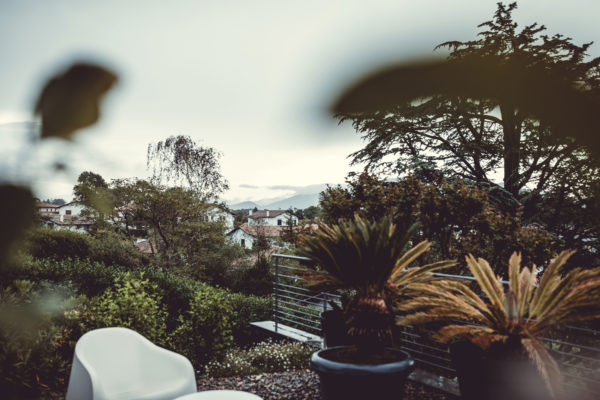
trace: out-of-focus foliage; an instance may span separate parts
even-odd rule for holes
[[[536,366],[552,394],[557,397],[561,392],[561,374],[557,364],[541,342],[541,336],[550,331],[600,318],[600,267],[592,269],[574,269],[564,274],[564,266],[573,251],[564,251],[551,261],[538,282],[536,266],[521,268],[521,256],[516,252],[510,258],[508,267],[509,289],[505,292],[501,279],[496,276],[486,260],[467,255],[467,265],[487,299],[483,300],[464,283],[456,281],[447,281],[413,286],[416,296],[409,301],[398,304],[399,310],[408,313],[398,323],[412,325],[443,321],[450,322],[435,334],[440,341],[447,342],[462,337],[485,350],[495,343],[503,343],[509,346],[516,343]],[[456,319],[467,323],[455,324]]]
[[[75,64],[66,71],[50,79],[43,89],[37,101],[35,108],[35,113],[40,115],[42,120],[41,138],[56,137],[70,140],[76,131],[89,126],[97,122],[100,116],[100,103],[105,93],[117,82],[117,76],[107,68],[89,64]]]
[[[186,186],[201,198],[208,200],[214,200],[219,194],[228,189],[227,180],[221,175],[219,162],[220,154],[215,148],[199,146],[190,136],[172,136],[155,144],[148,145],[147,158],[147,166],[153,173],[152,181],[158,183],[173,183],[179,186]]]
[[[31,227],[34,221],[34,209],[35,205],[33,196],[28,189],[11,185],[0,185],[0,221],[2,221],[2,227],[0,230],[0,273],[1,275],[8,266],[10,257],[14,252],[16,245],[22,240],[26,233],[27,229]]]
[[[365,217],[375,219],[387,216],[395,222],[402,224],[414,219],[419,222],[420,228],[415,237],[418,241],[425,239],[432,242],[432,248],[424,257],[430,261],[446,259],[456,259],[463,260],[465,255],[469,253],[488,258],[497,266],[514,251],[522,251],[525,261],[541,265],[557,251],[559,247],[555,237],[537,226],[523,226],[520,216],[520,208],[514,207],[502,212],[501,207],[506,207],[506,203],[490,200],[488,192],[466,183],[460,179],[440,179],[433,183],[425,183],[413,176],[409,176],[395,181],[386,181],[365,173],[349,179],[347,188],[331,187],[321,194],[321,204],[325,221],[333,223],[339,220],[350,220],[356,212]],[[497,270],[499,274],[506,275],[507,270]],[[464,263],[463,268],[454,272],[464,272]]]
[[[49,392],[62,392],[67,382],[74,345],[74,341],[80,335],[85,313],[82,298],[63,299],[54,295],[50,304],[48,294],[44,297],[40,291],[35,289],[33,282],[25,280],[16,280],[9,285],[0,288],[0,391],[3,399],[36,399]]]

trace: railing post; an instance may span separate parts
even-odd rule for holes
[[[273,292],[274,290],[275,304],[274,318],[275,326],[275,333],[279,332],[278,331],[278,299],[279,267],[279,257],[275,256],[275,278]]]

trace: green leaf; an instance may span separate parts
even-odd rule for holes
[[[57,137],[70,140],[76,131],[96,123],[100,115],[100,102],[105,93],[117,82],[117,75],[104,67],[88,64],[75,64],[66,71],[50,79],[42,90],[35,107],[35,113],[41,116],[41,138]]]

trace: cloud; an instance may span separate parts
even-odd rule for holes
[[[254,185],[246,184],[239,184],[238,187],[241,188],[258,189],[259,189],[259,187]]]
[[[272,190],[289,190],[294,191],[294,194],[312,194],[319,193],[326,189],[327,184],[314,184],[312,185],[302,186],[280,185],[276,185],[266,187]]]

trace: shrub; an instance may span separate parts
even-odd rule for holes
[[[228,297],[228,293],[224,290],[213,288],[207,285],[200,285],[198,290],[194,294],[190,304],[190,309],[183,315],[179,316],[179,324],[170,337],[170,343],[174,350],[187,356],[197,368],[212,359],[222,357],[225,352],[233,343],[232,328],[234,316]]]
[[[92,240],[89,235],[67,230],[56,230],[49,228],[39,228],[29,232],[28,243],[28,250],[35,258],[48,258],[52,257],[61,258],[88,258],[91,252]]]
[[[236,345],[244,346],[257,341],[256,329],[250,325],[251,322],[262,321],[271,319],[272,311],[272,300],[269,298],[263,298],[255,296],[248,296],[237,293],[233,293],[228,296],[231,308],[235,313],[235,318],[233,319],[232,332]]]
[[[222,361],[212,361],[207,364],[204,371],[207,376],[212,377],[221,377],[247,375],[263,373],[282,372],[309,368],[309,360],[311,355],[316,349],[315,347],[297,342],[287,343],[274,343],[270,341],[260,343],[255,347],[245,350],[237,348],[230,349],[225,355]]]
[[[162,297],[157,285],[144,278],[142,273],[137,277],[128,272],[121,278],[115,279],[115,286],[93,301],[90,308],[94,320],[91,324],[93,328],[116,326],[130,328],[141,334],[156,344],[164,345],[166,336],[166,325],[167,313],[166,308],[162,303]]]
[[[21,267],[13,270],[11,278],[16,279],[29,279],[37,281],[44,280],[68,285],[77,291],[90,297],[100,294],[113,285],[116,278],[123,276],[125,269],[120,267],[108,266],[102,263],[79,259],[72,259],[68,258],[60,260],[48,258],[42,259],[33,259],[29,258],[22,263]]]
[[[271,294],[273,289],[273,276],[271,272],[271,265],[265,257],[259,257],[255,264],[251,266],[241,266],[234,269],[230,272],[231,278],[230,277],[231,282],[230,286],[232,290],[246,294],[251,295],[263,296]]]
[[[121,236],[111,231],[102,230],[96,233],[96,234],[91,242],[89,258],[94,261],[101,262],[107,265],[117,265],[131,268],[138,267],[148,264],[149,261],[146,255],[139,251],[131,241],[125,239]]]
[[[71,339],[73,334],[78,335],[80,309],[83,303],[83,298],[73,298],[67,301],[57,298],[43,297],[40,292],[33,289],[34,285],[31,281],[15,281],[0,291],[0,391],[3,399],[15,399],[40,398],[43,392],[64,390],[69,374],[74,345]]]

